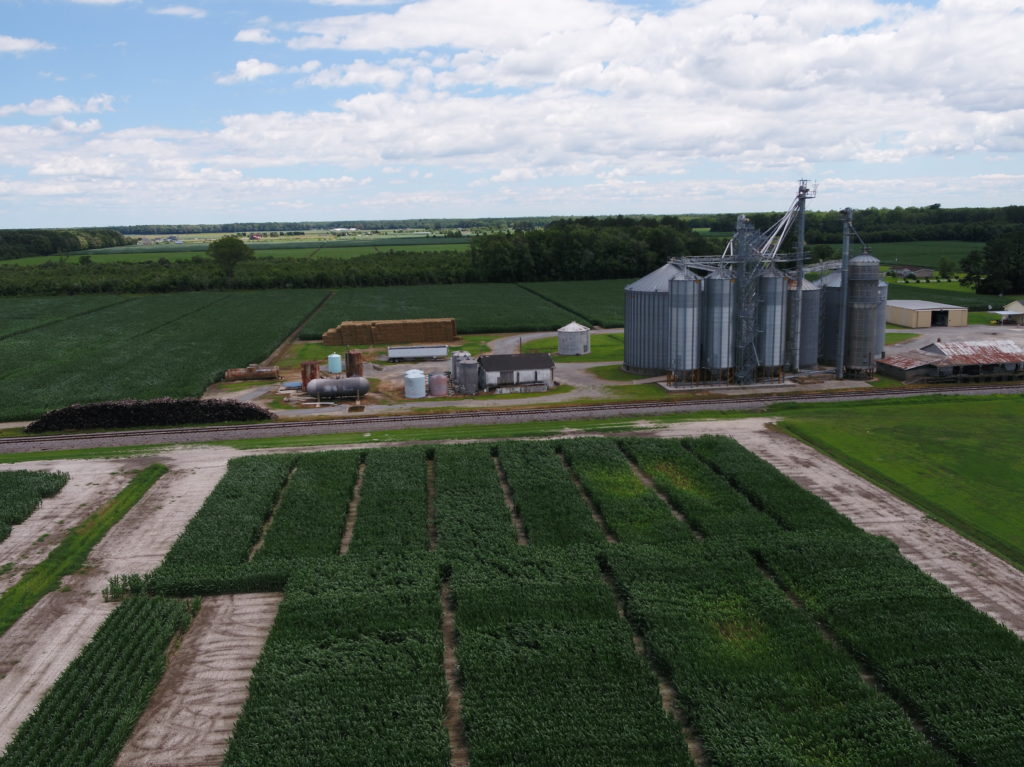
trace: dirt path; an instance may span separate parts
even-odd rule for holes
[[[48,594],[0,638],[0,749],[4,748],[22,721],[28,716],[67,665],[75,658],[115,606],[102,601],[101,591],[112,575],[148,571],[157,565],[225,471],[227,452],[222,450],[180,451],[173,456],[159,458],[171,468],[93,550],[83,570],[64,579],[61,590]],[[67,494],[68,486],[53,500],[65,499],[66,506],[83,517],[114,496],[129,477],[117,473],[118,482],[108,481],[111,469],[137,468],[156,459],[147,460],[36,462],[21,465],[35,470],[45,463],[72,474],[73,480],[93,477],[93,483],[79,483],[80,495]],[[94,473],[87,466],[100,463],[102,471]],[[66,517],[49,515],[51,525]]]
[[[958,595],[1024,638],[1024,573],[940,523],[930,519],[922,512],[850,471],[802,442],[766,427],[773,419],[751,418],[736,421],[679,423],[658,431],[658,436],[689,436],[708,433],[728,434],[812,492],[821,497],[867,532],[884,536],[895,542],[905,557]]]
[[[166,672],[128,742],[115,763],[116,767],[217,767],[223,760],[235,722],[247,697],[249,679],[264,645],[282,598],[282,594],[239,594],[204,598],[201,608],[180,646],[172,656]]]

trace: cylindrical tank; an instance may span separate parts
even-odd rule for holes
[[[328,399],[343,398],[353,398],[366,395],[369,391],[370,387],[369,381],[362,377],[348,377],[336,379],[314,379],[307,384],[306,391],[311,395]]]
[[[702,366],[716,376],[733,367],[733,335],[735,280],[731,270],[721,268],[707,276],[703,282],[703,331]]]
[[[785,360],[785,277],[773,267],[764,271],[758,279],[757,332],[756,348],[760,366],[764,368],[776,368],[782,366]]]
[[[683,267],[669,282],[669,338],[670,342],[669,357],[669,369],[685,378],[691,377],[692,373],[700,368],[701,292],[701,281],[694,273]]]
[[[404,376],[404,389],[406,398],[422,398],[426,396],[426,377],[423,371],[416,369],[410,369]]]
[[[332,353],[328,355],[327,360],[328,372],[331,374],[340,374],[343,368],[342,363],[342,359],[340,355],[336,353]]]
[[[458,375],[458,384],[462,392],[468,394],[476,394],[479,387],[479,366],[478,362],[470,357],[459,362]]]
[[[798,363],[801,370],[813,368],[819,363],[821,290],[811,282],[805,279],[801,290],[800,317],[796,318],[795,301],[797,282],[792,280],[787,283],[787,306],[786,313],[787,327],[796,322],[800,322],[800,345]]]
[[[345,363],[345,368],[347,376],[364,376],[364,367],[363,352],[360,350],[351,350],[346,352]]]
[[[847,318],[845,365],[847,370],[855,375],[871,375],[875,369],[875,353],[878,324],[877,320],[878,306],[879,260],[866,252],[850,260],[849,277],[849,304]]]
[[[669,286],[670,280],[684,267],[671,262],[625,287],[624,368],[637,371],[663,371],[670,369],[669,358]]]
[[[822,364],[829,365],[835,365],[838,342],[839,310],[841,299],[841,274],[837,271],[826,275],[817,282],[821,295],[819,300],[820,310],[820,339],[819,358]]]
[[[428,380],[429,386],[429,393],[431,397],[447,396],[449,380],[448,375],[444,373],[431,373]]]
[[[576,356],[590,354],[590,329],[576,322],[572,322],[557,331],[557,347],[559,355]]]
[[[463,350],[459,350],[452,353],[451,358],[451,375],[453,380],[458,384],[459,382],[459,365],[464,361],[471,359],[471,354]]]
[[[881,358],[884,352],[885,342],[886,318],[886,310],[888,290],[888,284],[884,279],[880,279],[878,285],[878,303],[876,321],[876,334],[875,347],[876,359]]]

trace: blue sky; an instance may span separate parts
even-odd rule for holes
[[[942,204],[946,206],[1024,204],[1024,0],[940,0],[933,2],[742,0],[599,2],[592,0],[421,0],[403,3],[327,0],[171,0],[0,0],[0,228],[243,221],[749,211],[787,207],[800,177],[818,182],[817,208]]]

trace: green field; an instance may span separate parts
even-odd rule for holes
[[[624,354],[623,333],[590,334],[590,354],[580,355],[561,356],[557,354],[558,344],[557,337],[538,339],[526,342],[521,349],[525,352],[551,354],[556,362],[601,362],[622,361]]]
[[[557,281],[537,283],[521,283],[522,287],[568,310],[577,321],[606,328],[622,327],[624,320],[624,287],[636,279],[608,279],[610,280]]]
[[[320,338],[325,331],[347,320],[377,320],[454,317],[458,333],[479,333],[554,330],[570,321],[573,317],[569,312],[514,284],[477,283],[471,284],[377,287],[339,289],[301,333],[301,338],[311,340]]]
[[[919,241],[913,242],[870,243],[871,252],[884,266],[915,266],[937,268],[942,258],[949,258],[959,267],[959,261],[972,251],[981,249],[985,243],[956,241]]]
[[[786,414],[783,427],[1003,557],[1024,569],[1024,512],[1019,501],[1024,495],[1024,458],[1015,447],[1019,442],[1020,424],[1024,416],[1024,399],[1019,396],[993,397],[941,397],[891,403],[805,408],[796,406],[777,408],[775,412]]]
[[[0,421],[33,418],[48,410],[80,402],[92,402],[129,398],[146,399],[164,396],[198,396],[228,368],[263,361],[312,311],[328,293],[322,290],[273,290],[256,292],[212,292],[116,297],[103,306],[100,298],[0,299],[0,315],[17,314],[22,332],[0,338]]]
[[[1024,758],[1024,643],[903,559],[894,544],[861,531],[844,517],[727,438],[600,439],[424,446],[236,458],[153,574],[115,578],[110,594],[135,594],[118,608],[16,734],[0,766],[112,764],[162,674],[161,658],[206,595],[282,591],[284,596],[252,678],[223,763],[228,767],[360,765],[442,767],[452,762],[447,729],[445,655],[451,652],[461,696],[459,726],[473,767],[535,767],[666,767],[691,764],[691,748],[723,767],[762,765],[899,765],[1020,764]],[[665,712],[658,683],[672,691],[690,732]]]
[[[387,244],[387,240],[380,240],[381,244],[357,243],[338,244],[334,242],[314,243],[291,243],[272,247],[262,246],[258,243],[248,243],[257,258],[331,258],[348,259],[356,257],[389,252],[428,253],[442,251],[466,251],[470,246],[460,241],[448,242],[435,238],[432,242],[424,244]],[[157,246],[143,247],[135,246],[86,252],[92,263],[136,263],[157,261],[163,259],[170,261],[186,261],[195,258],[206,258],[206,248],[198,249],[190,245],[175,246]],[[62,260],[55,256],[37,256],[11,260],[0,261],[0,266],[32,266]],[[67,262],[76,263],[82,254],[67,255]]]

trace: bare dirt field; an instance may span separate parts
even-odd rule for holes
[[[221,764],[236,720],[246,699],[249,679],[275,617],[282,594],[241,594],[205,598],[201,608],[179,647],[171,657],[167,669],[148,706],[116,763],[116,767],[216,767]]]
[[[157,565],[225,471],[228,452],[222,450],[182,451],[158,458],[171,468],[93,550],[83,570],[63,580],[62,588],[47,595],[19,620],[0,639],[0,748],[4,747],[55,680],[82,649],[115,606],[102,600],[101,591],[112,575],[147,571]],[[122,461],[51,461],[20,464],[27,469],[45,468],[69,472],[71,479],[47,510],[41,507],[19,528],[34,524],[35,531],[62,532],[109,500],[130,480],[126,472],[157,460],[133,458]],[[34,564],[46,555],[28,547],[24,556]],[[46,519],[37,519],[38,513],[46,511]],[[19,536],[23,546],[27,535]]]

